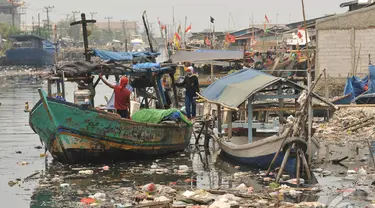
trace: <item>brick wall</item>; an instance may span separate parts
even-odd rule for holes
[[[343,30],[318,30],[317,42],[317,69],[320,70],[326,68],[329,75],[333,77],[337,77],[346,76],[353,73],[353,68],[357,68],[356,72],[357,75],[368,74],[368,55],[370,54],[372,58],[375,58],[375,29],[363,29],[359,30],[349,29]]]

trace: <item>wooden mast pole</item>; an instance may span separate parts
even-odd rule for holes
[[[311,136],[312,130],[311,132],[312,124],[312,105],[311,101],[310,92],[311,88],[310,88],[312,80],[311,79],[311,67],[309,53],[308,40],[307,27],[305,9],[304,4],[304,0],[301,0],[303,16],[304,21],[305,37],[306,46],[307,54],[307,79],[308,91],[308,95],[309,95],[307,99],[308,99],[308,156],[309,156],[308,160],[308,164],[311,165],[312,154],[311,141]]]

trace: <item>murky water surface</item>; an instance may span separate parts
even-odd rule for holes
[[[22,77],[8,77],[6,81],[2,77],[0,83],[8,82],[8,86],[0,86],[0,197],[1,207],[68,207],[70,203],[79,201],[83,195],[93,194],[99,191],[105,192],[122,187],[134,187],[153,182],[157,184],[172,186],[179,190],[187,190],[193,188],[207,189],[235,187],[241,183],[245,183],[257,190],[261,190],[263,186],[250,178],[245,181],[232,181],[231,176],[236,172],[249,170],[249,168],[241,166],[240,169],[217,156],[217,145],[212,144],[209,153],[195,146],[191,146],[188,150],[167,157],[157,158],[151,161],[134,161],[116,164],[87,165],[86,167],[78,166],[68,166],[53,162],[52,157],[43,157],[44,152],[38,136],[32,131],[28,124],[28,114],[24,112],[25,102],[29,102],[30,108],[40,99],[36,89],[41,87],[46,89],[46,85],[36,76],[24,76]],[[343,186],[352,187],[353,181],[343,181],[340,177],[331,176],[319,179],[325,191],[319,194],[320,198],[319,201],[325,202],[334,200],[339,193],[333,190]],[[55,189],[40,189],[41,179],[45,177],[55,178],[57,183],[62,183],[58,178],[64,177],[63,183],[68,183],[74,188],[65,190]],[[99,84],[96,91],[96,105],[105,104],[104,96],[111,96],[112,91],[103,84]],[[66,83],[67,100],[73,100],[73,93],[76,88],[76,83]],[[94,174],[85,176],[79,175],[78,171],[87,169],[93,170]],[[185,165],[189,166],[189,171],[184,173],[176,173],[180,165]],[[309,201],[316,201],[318,197],[310,195]],[[109,171],[103,171],[101,167],[109,165]],[[151,167],[156,165],[159,171],[151,170]],[[343,168],[340,172],[345,172],[347,168]]]

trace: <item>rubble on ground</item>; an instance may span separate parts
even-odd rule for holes
[[[351,108],[346,106],[346,108],[342,108],[334,112],[334,115],[330,118],[328,122],[320,123],[314,123],[314,128],[317,128],[314,137],[322,141],[358,141],[358,139],[368,139],[375,138],[374,130],[375,126],[374,118],[375,116],[375,108],[367,107],[355,107]]]

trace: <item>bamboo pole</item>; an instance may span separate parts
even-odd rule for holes
[[[327,102],[329,99],[329,92],[327,78],[326,71],[324,68],[323,74],[324,72],[324,77],[325,93],[325,98]],[[327,121],[328,119],[329,118],[330,114],[329,110],[327,110]]]
[[[276,183],[278,183],[282,174],[286,164],[291,150],[291,146],[290,145],[285,153],[282,163],[276,178]]]
[[[303,151],[300,151],[301,157],[302,157],[302,161],[306,171],[307,177],[309,181],[310,183],[311,181],[311,174],[309,166],[306,159],[305,155]]]
[[[372,163],[374,168],[375,168],[375,164],[374,157],[371,147],[371,145],[369,139],[367,139],[367,143],[369,150],[369,154],[371,158],[370,159]]]
[[[302,6],[303,17],[304,21],[305,36],[307,55],[307,63],[308,87],[309,91],[308,93],[310,96],[311,76],[311,69],[309,52],[308,41],[307,28],[306,17],[305,13],[304,0],[301,0]],[[311,166],[311,150],[312,152],[311,144],[311,140],[312,116],[311,99],[309,95],[308,97],[308,140],[308,152],[310,157],[309,158],[309,163]]]
[[[301,164],[300,151],[302,150],[298,149],[297,151],[296,160],[296,164],[297,162],[296,167],[296,173],[297,183],[297,187],[299,187],[300,183],[300,168]]]

